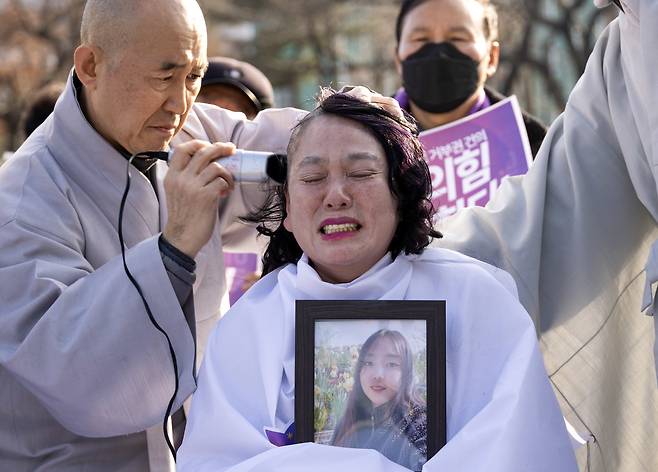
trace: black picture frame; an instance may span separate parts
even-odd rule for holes
[[[316,324],[328,321],[337,323],[358,320],[381,320],[381,323],[390,322],[420,321],[425,322],[427,426],[427,461],[446,444],[446,317],[444,300],[419,301],[411,300],[398,301],[366,300],[296,300],[295,389],[295,443],[314,442],[315,430],[314,422],[315,414]]]

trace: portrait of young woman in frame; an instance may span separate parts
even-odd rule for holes
[[[312,442],[336,446],[377,450],[389,459],[412,470],[419,470],[445,442],[445,303],[436,301],[329,301],[297,301],[296,368],[296,442]]]

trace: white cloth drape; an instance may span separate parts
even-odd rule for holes
[[[311,470],[318,472],[341,470],[390,472],[407,470],[376,452],[308,444],[276,448],[268,442],[262,428],[283,429],[294,417],[295,340],[294,301],[300,299],[447,300],[447,380],[448,444],[423,467],[425,472],[452,470],[473,471],[576,471],[575,460],[560,411],[545,372],[531,321],[514,297],[497,279],[505,276],[499,272],[493,276],[473,260],[446,250],[429,249],[421,256],[400,256],[393,262],[388,255],[357,280],[346,284],[329,284],[322,281],[304,257],[297,265],[290,265],[267,276],[246,293],[221,321],[211,337],[199,378],[199,387],[193,399],[184,442],[179,452],[178,471],[225,471],[238,472]]]

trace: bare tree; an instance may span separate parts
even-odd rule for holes
[[[381,76],[383,71],[391,72],[394,38],[390,35],[399,0],[362,0],[358,2],[346,0],[205,0],[204,5],[209,25],[217,24],[220,28],[228,23],[242,21],[254,24],[256,33],[250,41],[239,45],[233,52],[242,59],[254,63],[263,70],[276,86],[299,87],[304,78],[312,78],[311,82],[321,85],[337,85],[343,76],[366,70],[370,72],[366,81],[374,81],[376,89],[382,83]],[[360,55],[350,50],[350,46],[357,43],[367,42],[366,52]],[[381,48],[383,42],[389,47]]]
[[[199,0],[205,12],[210,34],[210,53],[229,55],[254,63],[265,72],[275,86],[291,89],[290,105],[303,106],[319,84],[336,86],[346,82],[365,84],[384,93],[392,93],[398,81],[393,62],[395,42],[393,25],[401,0]],[[596,10],[590,0],[496,0],[499,7],[502,53],[500,70],[491,83],[505,94],[516,93],[525,107],[549,121],[561,110],[573,85],[581,73],[598,33],[616,14],[614,8]],[[79,26],[84,0],[0,0],[0,148],[16,148],[20,141],[19,123],[21,112],[33,92],[51,81],[64,79],[72,64],[72,53],[78,41]],[[236,29],[241,34],[222,34]]]
[[[523,102],[530,111],[541,115],[549,120],[562,110],[572,87],[582,73],[599,33],[617,14],[614,8],[598,9],[593,6],[591,0],[499,0],[502,51],[501,68],[494,82],[504,94],[516,93],[521,96]]]
[[[210,25],[244,21],[254,25],[253,39],[225,52],[253,62],[263,69],[275,85],[296,85],[309,76],[322,85],[335,84],[344,76],[351,77],[385,93],[391,93],[391,77],[396,78],[392,54],[395,46],[394,23],[401,0],[361,0],[357,2],[346,0],[204,0]],[[502,50],[501,67],[492,84],[506,94],[516,93],[527,108],[549,120],[561,111],[569,92],[582,72],[598,33],[617,14],[613,8],[599,10],[593,7],[591,0],[496,0],[499,9]],[[353,47],[361,37],[368,37],[369,48],[359,57],[354,57]]]
[[[5,147],[15,149],[22,139],[19,127],[21,114],[28,100],[35,91],[54,80],[63,80],[72,65],[72,53],[78,42],[80,21],[84,0],[7,0],[0,3],[0,69],[0,121],[6,130]]]

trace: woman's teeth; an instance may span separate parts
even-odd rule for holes
[[[341,232],[349,232],[358,230],[358,224],[341,224],[327,225],[322,228],[322,232],[325,234],[331,234]]]

